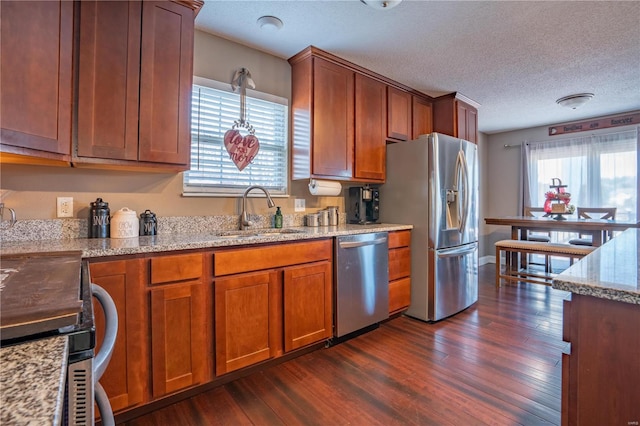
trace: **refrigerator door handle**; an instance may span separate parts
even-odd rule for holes
[[[458,247],[450,249],[440,250],[437,251],[437,255],[439,258],[454,257],[458,257],[473,253],[478,249],[478,243],[473,243],[463,246],[465,247]]]
[[[461,207],[460,204],[458,208],[459,222],[459,232],[462,233],[465,231],[468,218],[469,199],[470,195],[468,184],[468,174],[467,161],[463,150],[459,149],[456,160],[455,179],[454,185],[459,192],[463,192],[463,202]],[[461,185],[458,181],[459,176],[461,176]]]

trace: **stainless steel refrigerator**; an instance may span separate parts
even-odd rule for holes
[[[411,303],[405,314],[426,321],[437,321],[462,311],[478,300],[478,171],[477,146],[471,142],[432,132],[412,141],[396,143],[387,145],[387,180],[380,190],[380,217],[383,222],[390,223],[412,224],[411,245]]]

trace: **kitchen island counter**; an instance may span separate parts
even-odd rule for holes
[[[68,346],[68,338],[64,336],[56,336],[3,347],[0,350],[0,389],[0,424],[12,425],[17,424],[60,425],[63,408],[64,396],[64,388],[67,368]]]
[[[640,365],[638,356],[640,352],[640,303],[639,262],[640,234],[637,229],[628,229],[576,263],[553,280],[553,287],[572,292],[563,302],[563,340],[568,343],[562,356],[562,394],[561,413],[563,425],[639,424],[640,418],[640,386]]]
[[[553,279],[553,288],[568,291],[572,293],[640,305],[640,231],[636,228],[630,228],[581,260]]]
[[[269,228],[240,231],[223,230],[189,234],[163,234],[155,236],[145,236],[121,239],[86,239],[86,238],[3,242],[0,250],[0,254],[5,255],[40,252],[81,251],[83,258],[89,258],[195,249],[286,242],[376,232],[395,231],[412,229],[412,225],[384,224],[373,224],[369,225],[346,225],[319,227],[289,227],[283,230]]]

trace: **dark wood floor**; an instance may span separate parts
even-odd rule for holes
[[[166,425],[488,425],[531,425],[560,423],[562,324],[562,300],[567,293],[539,285],[522,284],[494,289],[494,264],[480,267],[480,295],[478,303],[458,315],[433,325],[405,317],[395,318],[373,331],[327,349],[322,349],[259,372],[128,422],[127,426]]]

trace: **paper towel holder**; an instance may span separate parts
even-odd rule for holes
[[[311,195],[320,196],[339,196],[342,190],[342,186],[340,182],[331,181],[327,180],[318,180],[311,177],[308,185]]]

